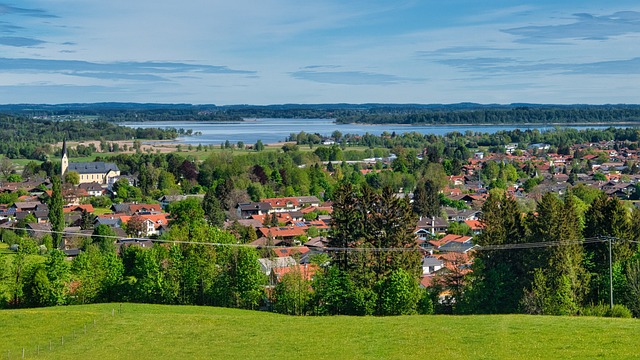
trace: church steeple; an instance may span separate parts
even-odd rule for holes
[[[62,152],[61,165],[61,176],[64,176],[68,168],[69,163],[68,158],[66,142],[66,136],[63,140]]]

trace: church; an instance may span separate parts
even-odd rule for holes
[[[61,173],[63,178],[68,172],[73,171],[79,173],[80,184],[85,183],[90,183],[95,182],[103,184],[107,184],[113,182],[111,179],[120,176],[120,171],[116,164],[103,162],[91,162],[69,163],[66,142],[64,139],[63,143],[61,165]]]

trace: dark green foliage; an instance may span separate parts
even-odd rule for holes
[[[522,291],[531,281],[529,270],[533,259],[527,250],[511,250],[507,251],[495,250],[479,251],[474,262],[470,285],[467,296],[469,302],[475,308],[473,312],[492,313],[512,313],[518,311],[519,303],[523,295]],[[474,238],[474,242],[480,246],[516,244],[527,242],[521,212],[515,199],[500,192],[493,192],[483,206],[481,220],[484,225],[483,233]]]
[[[215,188],[211,187],[206,193],[203,199],[202,206],[204,213],[206,216],[210,225],[218,227],[222,227],[224,223],[226,216],[222,205],[216,194]]]
[[[413,204],[413,211],[420,216],[431,217],[439,216],[440,212],[440,198],[439,191],[433,181],[428,179],[419,183],[414,191]]]
[[[49,205],[49,219],[53,233],[52,234],[54,246],[58,247],[62,246],[62,232],[64,229],[65,223],[64,225],[63,203],[61,185],[61,179],[57,176],[52,176],[52,194],[49,200],[48,207]]]
[[[399,279],[405,279],[404,273],[411,278],[415,278],[419,271],[420,254],[417,250],[413,229],[416,219],[407,200],[396,197],[388,186],[378,193],[366,185],[359,193],[348,183],[344,183],[334,193],[333,231],[330,240],[330,246],[338,248],[360,248],[358,252],[338,251],[332,252],[333,262],[338,270],[328,273],[336,277],[330,284],[332,288],[351,293],[340,309],[330,308],[335,313],[347,313],[359,315],[405,312],[415,310],[418,297],[400,295],[400,288],[410,287]],[[385,280],[394,272],[399,280],[386,285]],[[403,251],[378,251],[368,250],[373,249],[407,249]],[[391,306],[392,299],[402,298],[403,302]],[[350,279],[346,282],[339,274],[349,274]],[[322,288],[315,288],[322,294],[327,294]],[[384,291],[391,291],[392,287],[398,291],[385,293]],[[321,306],[321,312],[330,310]]]

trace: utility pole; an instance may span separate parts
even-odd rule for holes
[[[613,292],[612,271],[612,238],[608,236],[609,250],[609,265],[610,295],[610,309],[614,308],[613,307]]]

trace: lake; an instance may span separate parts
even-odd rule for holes
[[[201,132],[203,135],[196,136],[182,137],[177,140],[183,143],[195,145],[199,144],[206,145],[223,143],[227,140],[234,144],[241,140],[246,144],[252,144],[259,140],[266,144],[284,141],[292,133],[296,134],[302,131],[309,133],[317,133],[324,136],[330,136],[336,129],[343,134],[357,134],[361,135],[367,133],[379,135],[386,131],[390,133],[418,132],[424,134],[431,134],[442,135],[455,131],[463,133],[467,131],[493,133],[503,130],[526,129],[538,129],[542,131],[553,129],[555,126],[545,125],[439,125],[424,125],[418,126],[390,125],[337,124],[331,119],[248,119],[242,122],[152,122],[126,123],[121,125],[137,128],[182,128],[186,130],[190,129],[194,132]],[[602,125],[580,125],[578,126],[561,126],[579,129],[593,128],[600,129],[610,127]],[[613,125],[617,127],[627,127],[627,125]]]

